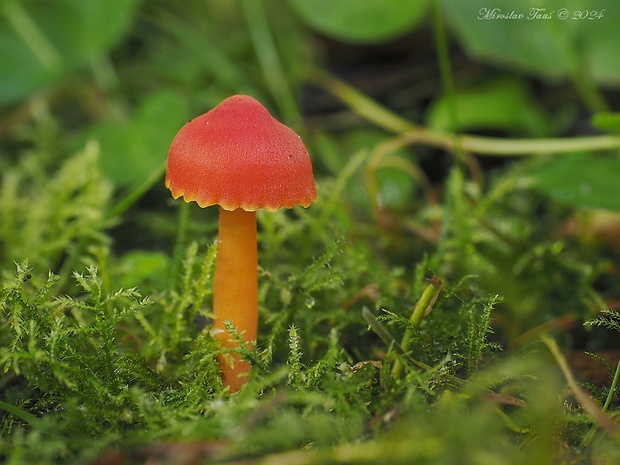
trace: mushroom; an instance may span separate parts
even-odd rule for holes
[[[307,208],[316,198],[316,190],[310,157],[302,140],[293,130],[278,121],[254,98],[244,95],[235,95],[224,100],[217,107],[187,123],[174,137],[168,155],[165,184],[175,199],[182,196],[186,202],[194,201],[202,208],[219,204],[219,223],[213,297],[214,333],[224,348],[235,349],[237,345],[223,323],[230,321],[245,343],[251,348],[257,339],[258,313],[257,242],[256,209],[275,211],[282,207],[291,208],[297,204]],[[242,387],[250,373],[250,364],[237,355],[219,358],[223,384],[234,392]]]

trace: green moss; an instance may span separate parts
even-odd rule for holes
[[[215,358],[220,350],[209,334],[210,300],[216,245],[192,243],[185,250],[180,276],[146,297],[138,289],[115,287],[133,276],[122,260],[112,256],[106,246],[83,247],[78,261],[92,263],[69,278],[48,273],[26,261],[17,264],[13,277],[2,280],[0,295],[0,340],[2,444],[0,454],[13,464],[87,461],[113,446],[127,451],[149,444],[179,440],[222,443],[221,458],[244,456],[278,461],[303,455],[309,463],[407,463],[414,458],[423,463],[493,463],[545,463],[556,455],[554,435],[541,434],[541,428],[559,429],[564,422],[583,414],[578,410],[567,410],[557,401],[544,406],[538,399],[554,399],[562,378],[546,369],[548,361],[537,345],[508,362],[494,352],[500,345],[491,340],[493,316],[504,302],[481,294],[483,277],[467,277],[452,285],[448,282],[434,306],[417,327],[410,326],[410,312],[424,288],[428,267],[441,258],[434,254],[413,269],[387,269],[367,244],[338,239],[313,225],[316,219],[303,210],[260,218],[264,255],[260,280],[261,330],[257,352],[244,354],[255,363],[252,380],[234,397],[222,390]],[[454,253],[457,234],[472,231],[472,216],[448,234],[443,254]],[[571,435],[576,442],[588,429],[590,421],[572,422]],[[399,353],[394,347],[406,328],[412,339],[407,352]],[[615,313],[600,316],[594,323],[616,329]],[[391,368],[397,358],[405,366],[401,377],[393,378]],[[380,317],[369,327],[361,312],[364,307]],[[602,434],[593,443],[602,450],[610,446]],[[319,202],[315,208],[316,218],[331,205]],[[490,208],[500,208],[506,197],[500,196]],[[95,237],[106,237],[102,222]],[[86,156],[68,163],[91,163]],[[77,202],[88,202],[86,193],[80,193]],[[479,248],[472,248],[469,253],[482,256]],[[293,257],[289,250],[307,251]],[[139,267],[133,277],[145,275]],[[58,292],[61,285],[71,293]]]

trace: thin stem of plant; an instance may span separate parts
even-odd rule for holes
[[[620,137],[610,135],[569,138],[521,139],[507,139],[466,135],[461,135],[458,144],[467,152],[496,156],[524,156],[580,152],[584,151],[620,149]],[[455,138],[454,134],[423,128],[421,127],[401,134],[394,138],[394,144],[403,147],[409,145],[426,145],[443,148],[449,151],[456,150]]]
[[[607,135],[565,138],[518,139],[486,137],[469,135],[462,135],[426,128],[415,124],[389,110],[343,81],[321,70],[315,76],[315,81],[325,89],[344,103],[356,114],[366,120],[386,130],[397,134],[394,143],[401,146],[417,144],[442,148],[449,151],[455,151],[457,146],[455,141],[458,140],[458,145],[466,152],[495,156],[524,156],[581,152],[585,151],[614,150],[620,149],[620,137],[613,135]]]
[[[31,16],[21,3],[13,0],[10,0],[3,3],[0,10],[17,33],[43,66],[50,71],[55,71],[61,66],[63,59],[61,54],[54,45],[39,27]]]
[[[601,410],[604,412],[606,412],[610,405],[620,381],[620,360],[616,366],[615,373],[604,404]],[[589,446],[592,440],[597,429],[597,425],[593,424],[591,428],[588,432],[584,437],[581,444],[583,446]]]
[[[432,309],[439,295],[442,284],[442,280],[436,276],[433,277],[414,306],[410,320],[411,327],[406,330],[400,346],[405,354],[411,349],[411,341],[414,335],[414,331],[418,328],[422,320]],[[392,378],[397,379],[401,378],[403,367],[401,361],[397,359],[392,370]]]
[[[301,116],[286,73],[282,65],[277,48],[270,30],[262,0],[243,0],[241,4],[245,15],[248,29],[265,81],[288,123],[299,130],[301,123]]]
[[[166,161],[164,160],[159,166],[154,169],[148,177],[138,184],[131,188],[131,190],[106,213],[106,218],[113,218],[120,215],[125,212],[131,207],[150,189],[159,181],[163,178],[166,170]]]
[[[620,426],[612,418],[608,416],[596,402],[591,398],[589,394],[580,387],[569,368],[567,363],[558,346],[555,340],[544,334],[541,339],[551,353],[563,374],[574,397],[584,410],[598,427],[604,430],[612,437],[617,440],[620,439]]]
[[[441,78],[444,91],[448,98],[448,113],[452,128],[460,128],[458,109],[456,103],[456,93],[447,42],[447,38],[441,16],[440,6],[437,0],[432,0],[430,4],[431,5],[432,21],[435,41],[440,69]],[[460,167],[464,166],[465,157],[465,153],[460,142],[460,134],[455,134],[453,138],[453,151],[457,162]]]

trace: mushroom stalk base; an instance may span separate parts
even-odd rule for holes
[[[239,209],[228,211],[220,208],[218,239],[218,248],[214,280],[213,310],[215,318],[214,325],[216,336],[224,347],[235,348],[238,344],[224,326],[224,321],[230,321],[248,345],[253,345],[257,337],[258,315],[257,240],[256,213]],[[219,360],[224,386],[230,387],[231,391],[238,391],[246,381],[250,371],[250,364],[234,354],[224,354]]]

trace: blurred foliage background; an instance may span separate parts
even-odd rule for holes
[[[493,304],[491,341],[517,354],[539,335],[553,332],[601,401],[606,397],[611,368],[620,357],[614,324],[583,326],[603,309],[620,308],[619,262],[620,244],[620,113],[620,4],[611,0],[551,0],[510,4],[497,0],[44,0],[2,0],[0,4],[0,270],[6,282],[15,276],[15,264],[28,259],[34,286],[45,286],[48,269],[58,276],[50,297],[84,293],[71,274],[88,266],[98,266],[103,290],[137,287],[168,311],[143,318],[161,330],[173,321],[171,309],[194,300],[208,302],[209,270],[192,262],[215,240],[217,211],[173,201],[162,184],[166,158],[172,136],[188,119],[207,111],[235,92],[253,95],[304,138],[312,157],[319,191],[318,203],[308,210],[259,215],[261,272],[262,363],[323,362],[341,367],[335,346],[347,351],[349,365],[385,357],[385,348],[361,316],[361,307],[370,307],[395,334],[401,333],[412,306],[433,273],[444,279],[449,290],[444,303],[430,316],[413,346],[424,348],[421,362],[458,374],[474,370],[471,355],[477,353],[464,336],[465,321],[478,321],[466,302],[498,294],[502,298]],[[168,333],[155,337],[138,324],[128,325],[139,352],[162,377],[168,359],[204,363],[197,354],[186,356],[192,338],[176,333],[209,316],[207,303]],[[548,463],[551,451],[499,460],[484,425],[503,423],[485,407],[475,406],[472,420],[488,458],[476,456],[476,444],[454,433],[475,463]],[[408,416],[404,425],[416,434],[437,441],[443,426],[464,406],[451,397],[440,400],[427,429]],[[404,408],[427,411],[411,389],[403,401],[394,391],[373,412],[375,419]],[[246,427],[256,444],[270,444],[261,434],[288,431],[293,407],[263,430]],[[440,454],[413,448],[406,452],[430,463],[458,463],[459,449],[446,449]],[[394,430],[374,449],[362,451],[377,462],[403,434]],[[364,437],[369,426],[358,418],[349,434],[345,422],[337,427],[343,441]],[[377,390],[373,369],[367,366],[348,378]],[[304,441],[285,442],[243,451],[250,454],[293,449]],[[292,324],[299,325],[303,350],[292,359]],[[602,374],[580,356],[585,351],[601,352]],[[310,372],[289,377],[289,387],[312,386]],[[194,437],[219,437],[202,421],[191,430]],[[530,361],[515,362],[515,378],[526,378]],[[571,432],[588,422],[576,414],[565,426]],[[550,411],[534,401],[534,418],[544,419]],[[330,440],[299,429],[299,438],[310,437],[320,445]],[[232,407],[225,418],[232,423],[244,415]],[[537,387],[526,392],[531,398],[551,396]],[[360,389],[346,396],[371,404]],[[492,373],[499,379],[507,374],[503,364]],[[183,436],[181,427],[168,425],[173,436]],[[255,388],[244,399],[247,416]],[[469,426],[459,421],[454,430],[466,433]],[[432,386],[431,375],[414,381]],[[169,375],[177,384],[188,373]],[[313,373],[319,378],[323,365],[316,363]],[[313,417],[319,430],[326,418]],[[336,410],[353,418],[360,412]],[[542,380],[546,375],[540,367],[533,369]],[[339,389],[335,381],[321,389]],[[557,378],[547,384],[557,391]]]

